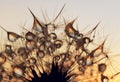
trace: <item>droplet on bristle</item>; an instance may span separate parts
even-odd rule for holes
[[[15,76],[19,78],[23,77],[24,73],[22,69],[19,67],[15,67],[13,68],[14,74]]]
[[[38,58],[43,58],[45,55],[44,51],[40,50],[39,49],[36,53]]]
[[[98,64],[98,68],[99,72],[104,72],[105,71],[107,67],[105,63],[100,63],[102,64]]]

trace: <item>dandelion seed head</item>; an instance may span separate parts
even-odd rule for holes
[[[116,68],[112,65],[108,55],[107,54],[104,50],[105,39],[101,44],[96,45],[97,47],[95,48],[90,46],[96,41],[94,41],[95,37],[96,30],[100,23],[99,22],[96,26],[86,33],[82,33],[77,30],[73,25],[76,20],[76,19],[73,20],[60,26],[56,26],[59,24],[55,23],[55,22],[61,13],[64,8],[64,5],[63,7],[55,18],[54,21],[52,21],[48,23],[47,24],[43,22],[38,20],[32,11],[32,10],[28,9],[33,17],[33,23],[32,28],[30,31],[23,27],[27,32],[24,32],[24,35],[20,35],[13,32],[8,31],[2,27],[1,28],[5,31],[6,31],[8,36],[7,37],[8,41],[12,44],[9,44],[5,43],[5,48],[1,50],[0,57],[0,81],[3,82],[13,81],[28,82],[39,82],[37,81],[44,82],[48,81],[53,82],[108,82],[110,79],[107,74],[105,74],[108,68],[108,63],[105,61],[109,61],[111,67],[116,70]],[[115,76],[119,74],[118,71],[116,74],[112,74],[112,76]],[[65,20],[62,22],[66,22]]]

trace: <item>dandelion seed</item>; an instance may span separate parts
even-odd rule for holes
[[[6,32],[7,32],[7,36],[9,41],[11,42],[15,42],[17,39],[22,38],[23,38],[23,37],[13,32],[10,32],[5,29],[1,26],[0,27],[1,28]]]

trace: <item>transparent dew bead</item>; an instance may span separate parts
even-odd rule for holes
[[[39,49],[36,53],[38,58],[43,58],[45,55],[44,51],[40,50]]]
[[[45,45],[41,45],[37,48],[40,48],[38,49],[44,51],[45,49]]]
[[[7,32],[7,36],[9,41],[11,42],[15,42],[18,38],[23,38],[23,37],[13,32]]]
[[[23,47],[19,47],[21,48],[18,48],[17,53],[20,55],[24,54],[26,51],[27,50]]]
[[[26,41],[26,48],[30,51],[34,50],[36,46],[36,43],[33,41]]]
[[[85,65],[86,63],[85,59],[84,58],[84,57],[81,58],[77,60],[78,65]]]
[[[83,60],[80,59],[76,62],[80,65],[82,65],[83,64]]]
[[[23,54],[22,57],[23,59],[27,59],[29,54]]]
[[[80,34],[77,36],[77,39],[79,39],[83,38],[83,34],[82,33],[78,33]]]
[[[54,58],[53,58],[55,62],[58,62],[60,60],[60,56],[56,55],[58,56],[54,56]]]
[[[49,36],[51,40],[56,40],[57,39],[57,35],[54,33],[50,33]]]
[[[87,66],[89,66],[93,65],[93,61],[91,60],[87,60],[86,63]]]
[[[75,20],[74,20],[70,22],[66,25],[65,30],[66,34],[70,37],[74,38],[77,31],[74,29],[73,24]]]
[[[56,47],[56,48],[60,48],[63,44],[64,43],[60,40],[56,40],[54,43]]]
[[[70,61],[70,57],[66,56],[65,56],[64,60],[65,62]]]
[[[19,67],[15,66],[13,69],[14,73],[15,76],[19,78],[23,77],[24,73],[24,71]]]
[[[98,64],[98,71],[100,72],[104,72],[105,71],[107,67],[105,63],[100,63],[102,64]]]
[[[5,53],[10,54],[12,54],[13,53],[12,48],[12,46],[10,45],[5,45]]]
[[[90,38],[89,37],[85,37],[83,38],[85,43],[87,43],[91,42]]]
[[[60,55],[62,59],[64,59],[66,55],[66,53],[61,53]]]
[[[32,57],[29,59],[29,63],[32,67],[33,66],[36,64],[36,59]]]
[[[29,32],[28,31],[25,35],[25,39],[28,41],[30,41],[34,40],[35,36],[33,33]]]
[[[85,62],[86,60],[86,65],[89,66],[93,65],[93,59],[89,57],[89,58],[86,59]]]
[[[25,47],[20,47],[17,52],[17,53],[25,59],[28,58],[28,54],[29,54],[26,49]]]

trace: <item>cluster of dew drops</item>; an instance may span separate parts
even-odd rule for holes
[[[1,26],[0,27],[0,28],[4,30],[7,34],[8,41],[12,43],[14,45],[6,44],[5,43],[5,47],[0,53],[0,82],[10,82],[14,81],[14,82],[18,81],[23,82],[31,81],[34,77],[33,73],[32,75],[32,70],[35,70],[36,73],[40,78],[42,73],[47,73],[48,75],[51,73],[52,65],[53,64],[58,66],[60,71],[64,74],[65,73],[67,73],[65,77],[69,77],[66,82],[108,82],[108,81],[119,73],[113,75],[113,77],[108,77],[105,73],[104,75],[105,70],[106,72],[107,66],[105,62],[109,57],[108,57],[107,53],[104,52],[104,46],[106,39],[100,44],[95,48],[91,49],[89,49],[92,44],[94,41],[96,29],[99,25],[99,23],[93,28],[86,33],[81,33],[77,30],[75,29],[73,25],[76,19],[72,20],[73,21],[66,22],[64,18],[64,25],[61,26],[62,30],[61,34],[58,35],[58,31],[60,31],[54,23],[58,17],[61,13],[64,7],[63,7],[59,13],[53,21],[47,24],[41,23],[29,8],[29,10],[34,19],[32,29],[29,31],[27,28],[23,27],[23,30],[27,31],[22,35],[20,35],[16,33],[7,31],[6,29]],[[18,43],[21,42],[21,44]]]

